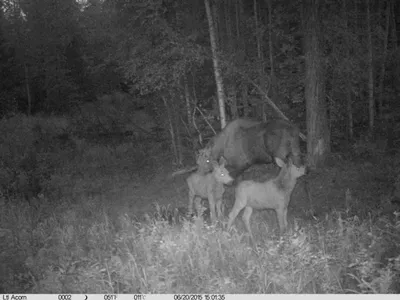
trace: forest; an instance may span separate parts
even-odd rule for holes
[[[393,0],[147,0],[0,0],[0,293],[215,294],[320,294],[368,293],[387,294],[400,292],[400,104],[400,2]],[[188,177],[200,173],[199,154],[236,120],[254,120],[263,124],[292,124],[299,129],[299,146],[307,168],[289,194],[288,227],[283,235],[278,211],[254,210],[251,222],[253,236],[248,234],[245,213],[226,229],[228,214],[234,205],[236,183],[225,187],[223,198],[223,216],[214,224],[212,205],[203,200],[204,214],[192,218],[188,213]],[[271,156],[271,163],[254,163],[244,174],[244,179],[267,183],[289,169]],[[240,129],[243,137],[252,130]]]

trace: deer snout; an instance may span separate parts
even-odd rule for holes
[[[226,175],[225,178],[225,184],[228,185],[232,185],[234,181],[234,177],[233,179],[230,175]]]

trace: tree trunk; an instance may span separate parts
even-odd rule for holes
[[[24,63],[25,79],[26,91],[28,104],[27,111],[27,115],[30,116],[32,111],[32,101],[30,87],[30,83],[29,72],[28,67],[26,63]]]
[[[247,48],[246,47],[246,43],[244,35],[241,34],[239,27],[241,23],[241,18],[244,14],[243,1],[241,0],[237,0],[237,43],[239,46],[239,50],[241,55],[241,59],[240,63],[243,64],[245,60]],[[242,110],[242,116],[247,117],[250,115],[250,111],[251,109],[249,103],[249,99],[247,89],[247,84],[243,82],[239,85],[239,97],[237,100],[237,104]]]
[[[347,84],[346,89],[347,114],[348,118],[347,129],[347,136],[349,141],[353,140],[354,133],[353,126],[353,122],[352,101],[352,93],[350,76],[350,71],[349,69],[346,73],[346,80]],[[346,35],[348,31],[349,22],[347,10],[348,12],[350,9],[347,5],[346,0],[343,0],[342,7],[342,11],[343,17],[345,21],[345,25]],[[346,59],[350,59],[350,50],[351,49],[347,48],[346,55]]]
[[[240,14],[239,16],[240,8],[240,0],[236,0],[235,3],[236,22],[236,34],[237,38],[240,38],[240,31],[239,27],[240,21]]]
[[[192,146],[193,150],[196,150],[198,145],[197,139],[194,136],[196,128],[195,127],[194,112],[195,102],[194,104],[190,95],[188,80],[188,76],[186,74],[184,77],[184,95],[186,107],[187,122],[187,126],[189,133],[190,137],[189,137],[192,142]]]
[[[266,0],[268,6],[269,22],[269,31],[268,29],[269,35],[269,48],[270,70],[270,83],[273,97],[274,96],[276,95],[276,81],[274,68],[273,51],[272,31],[272,6],[271,4],[272,0]]]
[[[218,4],[220,3],[216,3],[212,6],[209,7],[213,9],[209,11],[212,13],[210,13],[211,19],[213,22],[214,34],[215,38],[215,42],[217,46],[217,48],[220,43],[220,39],[222,35],[220,25],[220,18],[218,12]],[[206,0],[208,1],[210,0]]]
[[[361,21],[358,21],[362,18],[359,17],[359,9],[358,0],[356,0],[354,4],[355,4],[355,29],[357,30],[360,26],[359,22]]]
[[[312,170],[323,164],[325,157],[330,151],[330,135],[328,126],[324,84],[325,78],[324,69],[319,41],[321,23],[319,20],[319,0],[305,0],[305,23],[306,29],[305,52],[305,67],[306,71],[305,92],[307,123],[307,139],[308,165]]]
[[[391,2],[392,7],[391,12],[391,16],[392,34],[392,42],[394,49],[392,50],[396,51],[397,49],[397,32],[396,19],[395,8],[395,4],[397,0],[395,0]]]
[[[258,13],[257,0],[253,0],[253,5],[255,24],[257,51],[258,62],[259,68],[259,84],[264,92],[266,92],[266,88],[264,72],[263,64],[263,55],[261,45],[261,40],[259,27],[258,20]],[[265,103],[263,103],[261,112],[262,114],[261,116],[263,121],[266,122]]]
[[[192,111],[190,95],[188,83],[186,74],[184,77],[184,91],[186,108],[187,120],[187,122],[189,129],[192,129],[191,121],[192,119]]]
[[[390,15],[390,4],[389,0],[386,3],[386,22],[384,39],[383,48],[383,53],[381,69],[380,75],[379,90],[379,103],[378,101],[379,107],[379,119],[382,119],[383,109],[383,101],[384,93],[383,88],[385,73],[385,64],[387,56],[388,40],[389,33]]]
[[[182,148],[183,150],[182,143],[181,134],[180,130],[181,126],[180,125],[179,114],[179,110],[175,109],[173,113],[174,119],[175,129],[176,135],[176,139],[177,159],[177,164],[178,166],[182,166],[183,164],[183,153]]]
[[[231,49],[233,37],[232,39],[232,33],[230,13],[230,1],[225,1],[225,13],[224,18],[225,16],[226,37],[226,42],[225,46],[229,49]]]
[[[232,76],[230,76],[225,85],[226,96],[225,100],[230,109],[230,120],[237,118],[237,99],[236,95],[237,91],[235,78]],[[225,0],[225,23],[226,31],[225,48],[225,52],[228,53],[235,54],[233,50],[234,48],[234,40],[231,20],[230,13],[230,0]],[[227,116],[228,121],[229,116]]]
[[[171,146],[174,156],[176,165],[177,164],[179,164],[179,158],[178,149],[176,143],[176,136],[173,124],[173,120],[171,115],[170,106],[168,103],[168,99],[167,101],[166,96],[162,96],[163,101],[166,109],[168,120],[169,129],[171,137]]]
[[[177,164],[180,166],[184,165],[183,164],[183,150],[182,143],[181,132],[182,124],[184,127],[184,124],[180,123],[184,121],[180,118],[181,114],[180,106],[184,103],[183,95],[181,92],[175,94],[173,98],[172,97],[170,105],[172,108],[171,115],[173,119],[173,123],[176,140],[177,156]],[[179,101],[173,101],[177,99],[181,100]]]
[[[226,87],[227,93],[227,95],[226,100],[230,109],[231,114],[231,118],[232,120],[237,118],[238,116],[237,110],[237,106],[236,87],[235,88],[234,84],[231,84]]]
[[[259,61],[260,62],[261,62],[262,54],[260,37],[259,30],[258,19],[257,0],[253,0],[254,19],[255,21],[255,31],[257,47],[257,54]]]
[[[251,110],[249,104],[248,94],[246,88],[246,84],[242,84],[241,87],[241,96],[243,111],[243,117],[249,117],[250,112]]]
[[[194,150],[197,150],[199,145],[202,146],[203,146],[203,138],[202,133],[199,129],[196,123],[196,113],[198,110],[201,114],[201,110],[198,108],[197,103],[198,105],[198,100],[196,92],[195,79],[194,72],[192,75],[192,82],[193,88],[192,86],[193,94],[193,111],[191,117],[192,115],[192,128],[196,131],[198,135],[198,139],[195,140],[193,144],[194,146]]]
[[[348,120],[348,137],[350,141],[353,140],[354,134],[353,118],[352,105],[352,98],[351,85],[349,81],[347,84],[347,102]]]
[[[217,89],[219,108],[221,127],[223,129],[226,125],[225,100],[223,80],[219,64],[216,39],[214,27],[214,23],[212,17],[209,0],[204,0],[205,2],[207,16],[208,20],[210,39],[211,46],[214,71]]]
[[[370,21],[370,15],[369,0],[366,0],[367,16],[366,20],[367,24],[368,49],[368,92],[369,114],[369,132],[372,136],[374,130],[375,112],[374,89],[373,67],[372,38]]]

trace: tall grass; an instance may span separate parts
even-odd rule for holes
[[[6,270],[12,274],[11,267],[18,266],[17,280],[9,278],[3,286],[8,292],[61,293],[349,293],[390,293],[399,291],[395,283],[399,281],[400,262],[398,248],[400,219],[395,215],[392,220],[383,218],[361,221],[353,217],[343,218],[339,212],[316,224],[293,230],[281,239],[269,238],[266,232],[257,249],[252,249],[243,234],[234,230],[229,233],[215,226],[207,226],[199,219],[194,222],[184,221],[177,224],[150,217],[140,223],[130,215],[121,213],[117,220],[111,220],[104,207],[99,207],[97,199],[88,199],[83,203],[61,207],[41,220],[31,213],[29,206],[17,207],[7,206],[7,210],[2,210],[2,216],[8,215],[7,221],[2,218],[2,229],[7,224],[18,224],[2,234],[8,242],[8,253],[19,256]]]

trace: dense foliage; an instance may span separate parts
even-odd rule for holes
[[[178,111],[186,121],[183,99],[185,92],[193,105],[206,108],[209,114],[213,114],[215,83],[213,76],[208,28],[203,1],[141,1],[101,0],[79,1],[24,1],[2,1],[0,43],[1,62],[0,115],[12,112],[35,113],[39,112],[66,113],[77,105],[87,101],[94,101],[97,96],[120,90],[130,91],[132,95],[149,95],[149,105],[164,110],[163,97],[178,103]],[[227,96],[227,110],[230,117],[249,114],[259,119],[262,113],[274,115],[273,110],[265,106],[254,83],[262,87],[279,107],[292,119],[304,123],[304,83],[305,15],[304,8],[307,2],[299,1],[212,1],[214,19]],[[365,16],[367,1],[322,1],[320,12],[324,76],[323,80],[329,105],[329,122],[334,137],[348,136],[348,98],[352,103],[352,110],[359,113],[353,115],[356,133],[360,133],[359,126],[368,125],[367,80],[366,67],[368,48]],[[398,80],[399,58],[397,47],[397,29],[399,4],[395,1],[368,1],[371,8],[371,26],[375,97],[379,117],[394,112],[399,86]]]

